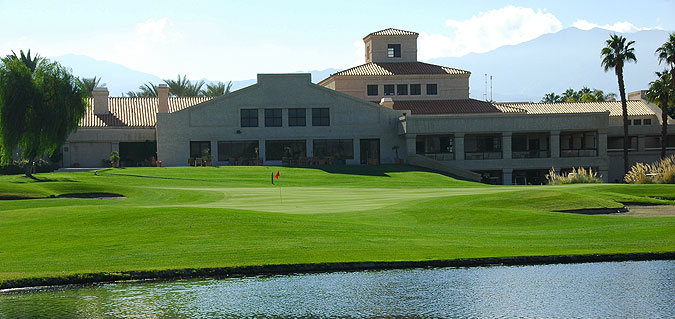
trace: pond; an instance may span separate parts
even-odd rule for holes
[[[262,318],[273,317],[296,318],[427,318],[452,317],[493,318],[497,317],[546,318],[610,317],[659,318],[671,317],[675,311],[675,260],[664,261],[620,262],[519,266],[497,266],[466,268],[437,268],[326,273],[211,279],[196,279],[156,282],[133,282],[50,288],[41,290],[13,290],[0,293],[0,318]]]

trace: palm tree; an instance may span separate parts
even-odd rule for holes
[[[20,55],[17,55],[13,50],[11,55],[8,55],[1,60],[19,60],[30,69],[31,73],[34,73],[38,66],[44,59],[37,54],[31,59],[30,48],[25,55],[23,51],[24,50],[20,50]]]
[[[667,112],[669,103],[675,98],[675,96],[669,87],[672,82],[672,76],[665,70],[662,72],[656,72],[657,80],[650,82],[650,86],[647,92],[647,99],[661,108],[662,112],[661,119],[662,119],[661,142],[661,157],[663,160],[666,156],[667,134],[668,120],[668,116]]]
[[[163,80],[169,87],[169,92],[172,96],[185,97],[191,97],[200,95],[201,89],[205,82],[201,80],[193,84],[189,81],[185,74],[181,79],[181,75],[179,73],[177,80]]]
[[[202,90],[201,93],[202,95],[210,97],[214,97],[229,94],[231,89],[232,84],[231,80],[226,86],[223,82],[212,83],[206,85],[206,90]]]
[[[601,51],[602,60],[601,65],[606,73],[613,68],[618,79],[619,91],[623,113],[624,145],[623,153],[624,165],[624,175],[628,172],[629,167],[628,156],[628,149],[630,145],[628,134],[628,118],[623,71],[624,63],[629,62],[638,62],[634,53],[634,48],[630,47],[636,42],[632,41],[627,42],[625,37],[614,34],[606,41],[606,46]]]
[[[89,97],[92,97],[94,88],[101,86],[105,86],[106,84],[105,83],[101,84],[100,83],[101,78],[97,78],[96,76],[92,78],[85,78],[81,79],[81,83],[84,89],[87,93]]]
[[[125,94],[129,97],[156,97],[158,96],[157,91],[157,86],[149,82],[139,86],[139,91],[136,92],[130,91]]]
[[[561,96],[561,102],[576,102],[580,99],[577,97],[577,93],[574,89],[570,88],[569,87]]]
[[[655,52],[659,59],[659,63],[665,62],[666,65],[669,64],[670,68],[671,86],[672,90],[671,94],[675,94],[675,32],[670,34],[668,40],[660,47]]]

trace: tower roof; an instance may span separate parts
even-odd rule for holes
[[[403,30],[392,28],[388,28],[383,30],[373,32],[367,35],[364,39],[370,36],[402,36],[400,35],[409,36],[418,36],[419,34],[415,32]]]

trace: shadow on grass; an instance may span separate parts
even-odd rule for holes
[[[98,175],[100,176],[105,175],[120,176],[131,177],[144,178],[153,179],[174,180],[197,181],[206,181],[202,178],[188,178],[176,177],[154,176],[141,175],[135,174],[131,174],[113,173],[105,172],[105,174],[99,171]],[[233,181],[223,180],[218,180],[218,182],[231,182]]]
[[[441,174],[450,177],[454,177],[443,172],[432,170],[421,167],[410,165],[386,164],[381,165],[333,165],[313,167],[307,167],[310,168],[315,168],[328,173],[337,174],[359,175],[366,176],[386,177],[390,177],[389,173],[416,172],[427,172]]]
[[[53,182],[71,182],[75,183],[79,182],[79,181],[67,178],[58,178],[54,179],[50,178],[40,178],[34,177],[36,176],[30,177],[22,176],[20,180],[9,181],[9,183],[16,183],[20,184],[27,183],[32,183]]]

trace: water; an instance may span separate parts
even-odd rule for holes
[[[282,317],[287,318],[580,318],[673,318],[675,314],[675,261],[647,261],[643,262],[626,262],[524,266],[501,266],[466,268],[443,268],[327,273],[216,279],[199,279],[158,282],[101,284],[90,286],[62,287],[46,290],[0,293],[0,318],[252,318]]]

